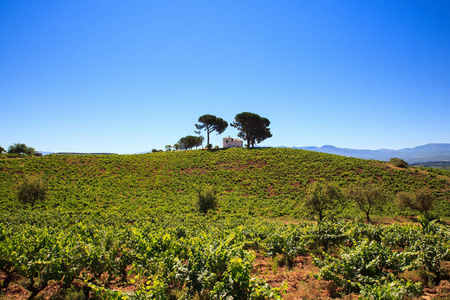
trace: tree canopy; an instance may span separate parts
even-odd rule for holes
[[[422,188],[414,192],[407,192],[403,191],[398,193],[397,196],[399,203],[400,207],[404,208],[408,208],[419,211],[425,218],[430,218],[429,212],[433,207],[434,203],[436,199],[431,191],[424,188]]]
[[[224,120],[213,115],[206,114],[199,117],[198,122],[202,124],[195,124],[195,126],[199,131],[201,130],[205,130],[207,134],[207,146],[209,149],[210,141],[210,137],[209,139],[210,133],[216,131],[218,135],[219,134],[223,133],[228,126],[228,123]]]
[[[260,143],[266,139],[272,137],[269,126],[271,122],[266,118],[262,117],[257,114],[252,113],[248,112],[243,112],[235,116],[235,121],[230,126],[237,128],[240,132],[237,136],[247,141],[247,148],[254,147],[256,143]]]
[[[16,143],[8,147],[8,153],[20,154],[33,155],[36,153],[35,149],[31,147],[29,147],[25,144],[21,143]]]
[[[181,138],[177,144],[178,144],[180,149],[184,150],[188,150],[194,148],[192,147],[196,147],[201,146],[201,145],[203,141],[203,137],[198,137],[190,135],[187,136],[182,138]]]
[[[29,204],[34,208],[35,203],[39,201],[44,201],[47,194],[48,188],[47,182],[40,176],[29,175],[25,175],[23,182],[18,185],[17,192],[18,201],[24,204]]]
[[[333,183],[328,183],[314,182],[308,190],[308,194],[306,200],[304,204],[306,209],[308,210],[310,214],[317,214],[320,222],[327,214],[332,214],[336,213],[337,208],[342,201],[343,197],[342,193],[338,185]]]
[[[0,154],[3,154],[1,153],[6,152],[6,150],[2,147],[0,145]]]
[[[359,186],[355,184],[351,184],[346,190],[346,195],[349,200],[355,202],[360,209],[366,214],[366,220],[371,223],[370,214],[372,208],[382,209],[383,205],[386,203],[387,199],[386,195],[382,187],[375,185],[371,184],[363,186]]]

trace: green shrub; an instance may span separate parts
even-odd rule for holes
[[[427,218],[429,218],[429,212],[433,207],[434,201],[435,203],[435,198],[431,192],[431,191],[422,188],[415,192],[416,193],[410,192],[401,192],[397,194],[398,201],[401,208],[408,208],[419,211],[421,214]]]
[[[408,167],[408,163],[405,161],[401,159],[397,158],[390,158],[390,159],[389,163],[396,167],[402,168],[406,168]]]
[[[37,201],[44,201],[47,194],[48,188],[46,181],[40,176],[26,175],[23,181],[18,185],[17,189],[17,193],[18,201],[24,204],[29,204],[33,207]]]
[[[211,209],[215,209],[217,206],[217,193],[216,189],[212,186],[208,185],[205,186],[196,188],[197,194],[197,207],[199,211],[203,213],[207,213],[207,211]]]

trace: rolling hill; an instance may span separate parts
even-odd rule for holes
[[[450,216],[450,172],[444,170],[417,168],[398,169],[382,161],[367,160],[303,150],[274,148],[249,150],[236,148],[226,150],[161,152],[138,155],[56,155],[7,159],[0,159],[0,277],[2,281],[0,298],[94,299],[221,299],[227,297],[237,299],[258,299],[347,298],[349,293],[378,299],[380,294],[391,299],[413,298],[424,295],[424,286],[430,294],[446,297],[449,272],[444,267],[449,263],[450,228],[441,222],[417,218],[421,224],[383,224],[383,216],[404,220],[415,215],[413,211],[398,209],[394,202],[397,192],[430,189],[438,200],[433,213],[447,220]],[[353,202],[349,201],[339,213],[333,211],[332,219],[311,223],[303,205],[308,188],[316,181],[334,182],[343,189],[353,183],[360,185],[375,183],[385,190],[390,200],[382,209],[374,212],[378,224],[370,224],[357,219],[362,215]],[[30,207],[17,203],[15,187],[29,174],[45,177],[50,187],[46,201]],[[197,187],[214,186],[218,194],[218,209],[204,214],[196,210]]]
[[[441,200],[448,199],[449,182],[447,173],[438,173],[443,171],[425,171],[413,168],[404,170],[392,168],[386,163],[295,149],[270,148],[249,150],[243,149],[233,149],[214,151],[188,151],[166,152],[138,155],[63,155],[28,158],[17,160],[0,160],[0,205],[4,207],[15,207],[12,187],[26,174],[43,174],[48,180],[50,187],[49,199],[46,205],[66,207],[104,207],[125,205],[125,210],[137,207],[141,209],[181,210],[185,212],[191,212],[193,208],[190,203],[195,196],[195,186],[207,184],[215,185],[220,194],[223,202],[221,208],[226,211],[247,211],[252,210],[253,214],[270,217],[287,216],[306,217],[301,205],[310,183],[321,180],[337,182],[342,188],[351,183],[365,184],[371,182],[382,186],[393,198],[398,191],[411,191],[423,187],[434,190]],[[450,215],[450,210],[440,206],[440,211]],[[396,210],[395,206],[386,211]],[[445,201],[441,205],[448,205]]]

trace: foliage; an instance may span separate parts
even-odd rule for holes
[[[366,215],[367,221],[371,222],[370,217],[370,213],[372,208],[376,208],[381,209],[386,201],[386,195],[381,187],[376,185],[371,185],[359,186],[355,184],[351,184],[346,190],[345,193],[348,199],[355,202],[361,211],[362,210]]]
[[[31,175],[25,175],[23,181],[18,185],[17,190],[17,195],[18,201],[24,204],[30,204],[32,207],[39,201],[43,202],[45,200],[48,190],[48,186],[45,180],[41,176]]]
[[[383,188],[388,196],[393,198],[400,191],[415,191],[421,188],[428,188],[436,198],[433,209],[429,213],[439,212],[441,217],[450,217],[450,205],[449,201],[450,181],[448,175],[412,168],[400,170],[390,168],[385,163],[295,149],[263,148],[256,151],[235,148],[221,151],[173,151],[153,154],[131,155],[47,155],[41,158],[0,159],[0,209],[13,209],[17,198],[11,187],[22,178],[24,174],[42,174],[48,179],[50,191],[46,201],[46,205],[78,210],[117,207],[130,211],[134,209],[164,213],[178,211],[188,213],[193,211],[192,200],[197,196],[193,186],[214,185],[221,197],[221,210],[227,213],[241,213],[272,218],[304,218],[308,216],[309,211],[304,209],[305,196],[313,181],[322,181],[333,182],[337,185],[345,187],[353,183],[360,185],[371,183],[376,183]],[[387,202],[381,211],[373,211],[379,215],[412,215],[412,210],[401,210],[392,202]],[[344,216],[355,217],[360,214],[358,208],[349,205],[343,210],[334,209],[336,217]]]
[[[34,148],[30,147],[29,148],[26,144],[20,143],[16,143],[8,147],[8,153],[13,154],[17,154],[34,155],[36,152]]]
[[[429,217],[429,212],[433,207],[435,200],[435,198],[429,190],[421,188],[415,192],[401,192],[397,194],[398,199],[400,206],[404,208],[408,208],[419,211],[423,215],[426,217]]]
[[[236,128],[240,131],[238,136],[247,141],[247,148],[254,147],[256,143],[260,143],[266,139],[272,137],[269,126],[270,122],[267,118],[261,117],[256,114],[248,112],[243,112],[235,116],[235,121],[230,125]]]
[[[314,182],[308,191],[308,194],[306,198],[305,205],[306,209],[310,211],[311,214],[316,214],[320,221],[328,214],[332,213],[333,210],[337,210],[338,207],[343,198],[342,193],[340,189],[336,184],[330,183],[326,183]]]
[[[253,277],[252,273],[255,251],[275,256],[281,253],[292,268],[295,257],[313,254],[318,255],[313,262],[320,268],[318,277],[335,282],[343,293],[359,293],[369,299],[401,299],[415,295],[421,291],[422,283],[403,280],[400,275],[406,270],[426,270],[438,280],[445,276],[442,262],[450,260],[450,228],[435,221],[424,221],[423,226],[411,225],[378,226],[356,222],[330,222],[291,224],[267,221],[257,218],[227,216],[214,218],[209,215],[199,215],[169,214],[164,216],[138,213],[132,217],[132,222],[128,221],[128,213],[109,210],[100,215],[92,210],[78,214],[62,210],[50,209],[46,211],[26,211],[0,216],[0,268],[24,279],[19,282],[26,288],[38,294],[51,281],[63,287],[80,286],[105,299],[142,299],[160,297],[159,299],[175,298],[176,294],[184,294],[186,299],[255,299],[280,298],[280,290],[271,288],[263,280]],[[128,293],[111,290],[116,285],[135,285],[135,292]],[[339,255],[327,253],[334,247],[339,250]],[[318,251],[319,245],[328,245]]]
[[[137,155],[57,155],[0,160],[0,268],[5,278],[3,286],[13,282],[37,295],[49,283],[109,298],[143,299],[147,297],[206,299],[241,292],[253,299],[279,297],[281,292],[271,288],[251,271],[253,256],[271,256],[291,268],[296,268],[299,256],[317,256],[325,265],[316,264],[321,268],[327,268],[342,280],[346,271],[333,267],[341,263],[358,271],[371,270],[371,264],[385,268],[362,274],[360,287],[357,278],[349,279],[355,286],[354,291],[368,298],[392,298],[414,294],[419,284],[402,279],[402,269],[428,275],[434,285],[449,275],[445,268],[449,261],[450,237],[449,227],[420,217],[421,225],[376,225],[353,221],[349,222],[339,221],[340,216],[355,217],[360,213],[354,206],[343,203],[344,210],[337,206],[330,208],[325,215],[334,217],[334,221],[300,222],[308,213],[303,208],[312,182],[332,182],[336,187],[377,184],[392,198],[400,191],[415,191],[424,187],[432,192],[436,200],[432,212],[438,211],[448,217],[450,212],[448,201],[450,187],[447,172],[412,168],[401,170],[392,168],[385,163],[293,149],[264,148],[252,151],[233,149],[214,151],[177,151]],[[39,210],[17,204],[14,184],[23,178],[25,174],[41,174],[48,179],[49,192]],[[197,197],[195,186],[213,186],[220,201],[220,210],[205,214],[199,213],[193,203]],[[377,214],[410,214],[410,210],[401,210],[388,201]],[[345,259],[341,254],[349,253],[364,261]],[[387,249],[392,265],[387,264],[382,249]],[[119,286],[136,292],[127,293],[112,289]],[[368,254],[366,260],[363,251],[380,255],[379,261]],[[335,281],[342,292],[347,283]],[[362,283],[376,281],[379,288]]]
[[[1,153],[6,152],[6,150],[2,147],[0,145],[0,154],[3,154]]]
[[[407,168],[408,166],[407,162],[401,159],[397,158],[390,158],[389,163],[396,167],[403,168]]]
[[[180,149],[184,150],[188,150],[201,145],[203,141],[202,137],[198,137],[190,135],[187,136],[182,138],[181,138],[177,144],[179,145]]]
[[[430,221],[421,218],[422,227],[414,225],[399,225],[383,226],[365,225],[358,223],[346,225],[349,235],[350,247],[341,249],[340,255],[336,257],[324,254],[325,260],[316,258],[315,263],[320,267],[319,277],[325,279],[334,281],[336,285],[343,289],[343,293],[361,293],[366,299],[400,299],[413,296],[421,292],[422,286],[421,282],[413,282],[403,279],[399,275],[406,271],[417,270],[421,272],[427,272],[436,278],[437,282],[444,277],[445,272],[442,262],[450,260],[450,238],[448,226],[444,226],[435,221]]]
[[[223,133],[228,126],[228,123],[224,120],[213,115],[206,114],[199,117],[198,122],[202,124],[195,124],[196,129],[200,131],[204,129],[206,131],[207,135],[207,145],[209,146],[210,144],[210,133],[216,131],[218,135],[219,134]],[[207,148],[210,149],[209,147]]]
[[[360,292],[368,287],[383,284],[390,283],[396,280],[392,275],[396,273],[402,272],[409,267],[408,261],[407,254],[392,252],[388,249],[375,241],[364,240],[353,248],[343,249],[340,254],[340,258],[335,258],[325,254],[326,259],[322,261],[316,259],[316,263],[320,266],[319,276],[324,279],[334,281],[338,286],[342,287],[345,293]]]
[[[197,187],[196,191],[197,193],[197,200],[196,204],[199,211],[199,212],[203,213],[207,213],[208,210],[215,209],[217,208],[218,201],[217,196],[217,191],[213,186],[207,185],[202,187]]]

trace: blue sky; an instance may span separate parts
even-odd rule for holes
[[[0,2],[0,145],[6,148],[17,141],[43,151],[56,151],[134,153],[163,148],[194,132],[198,116],[211,113],[232,123],[236,114],[249,111],[270,119],[273,137],[263,142],[260,146],[319,146],[330,144],[340,147],[364,149],[398,149],[432,143],[450,143],[450,2],[433,0],[383,1],[334,1],[263,1],[108,1],[104,0],[74,1],[37,1],[5,0]],[[235,128],[230,127],[221,135],[211,135],[212,145],[221,145],[222,137],[238,135]]]

